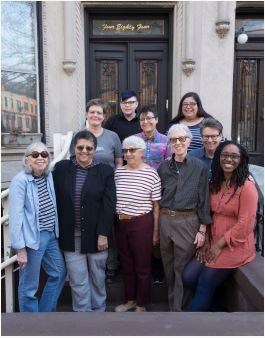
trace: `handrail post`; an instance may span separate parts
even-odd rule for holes
[[[13,263],[5,268],[5,291],[6,309],[6,313],[9,313],[14,312],[14,282],[13,267]],[[11,249],[9,244],[8,227],[8,221],[3,224],[3,232],[4,254],[4,260],[10,259],[11,255]],[[3,216],[8,215],[8,197],[7,197],[2,200],[3,212]]]

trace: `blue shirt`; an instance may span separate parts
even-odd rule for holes
[[[40,240],[39,206],[38,191],[38,187],[33,176],[22,171],[21,171],[12,179],[9,190],[9,237],[11,242],[11,246],[15,249],[21,249],[27,247],[38,251]],[[55,212],[55,232],[57,239],[59,236],[58,219],[55,194],[52,175],[50,172],[47,177],[47,186],[48,192],[52,201]]]
[[[204,146],[200,148],[191,150],[189,153],[191,155],[201,160],[204,164],[208,170],[208,177],[210,180],[211,176],[211,167],[212,159],[208,157],[207,157]]]

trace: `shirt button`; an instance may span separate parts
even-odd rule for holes
[[[86,230],[83,228],[80,230],[83,232]]]

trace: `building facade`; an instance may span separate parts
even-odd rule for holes
[[[65,133],[70,130],[77,130],[84,127],[86,102],[93,97],[101,97],[109,103],[109,115],[119,113],[119,94],[125,89],[132,89],[137,92],[140,106],[146,104],[154,106],[159,112],[159,130],[165,132],[171,119],[176,115],[180,99],[186,92],[193,91],[200,95],[205,110],[224,125],[224,138],[237,140],[248,147],[252,155],[252,162],[263,166],[263,2],[209,1],[68,1],[16,2],[8,1],[2,3],[2,171],[2,186],[7,187],[10,180],[20,168],[21,155],[28,143],[41,138],[52,148],[54,133]],[[244,27],[250,39],[244,46],[237,43],[236,38]]]

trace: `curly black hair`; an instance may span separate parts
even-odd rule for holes
[[[230,186],[235,185],[233,194],[229,200],[232,198],[238,188],[243,185],[246,180],[249,176],[249,166],[248,168],[249,161],[249,157],[247,151],[245,147],[233,141],[224,141],[219,144],[214,154],[214,155],[211,167],[212,173],[210,184],[210,191],[214,193],[218,193],[221,189],[222,184],[225,179],[223,171],[220,165],[220,155],[223,151],[224,147],[231,144],[236,146],[239,150],[240,154],[240,162],[237,168],[232,174],[230,181]]]

